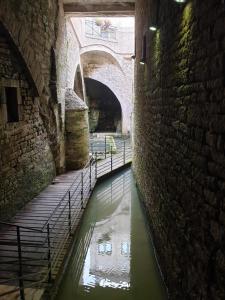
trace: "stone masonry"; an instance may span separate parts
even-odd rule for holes
[[[89,135],[88,112],[88,108],[83,100],[80,99],[74,91],[73,89],[67,89],[65,96],[66,100],[65,124],[66,138],[66,168],[69,170],[80,169],[84,167],[87,163],[89,158]]]
[[[194,299],[225,299],[225,155],[225,81],[225,11],[224,0],[188,1],[184,6],[173,1],[161,0],[159,9],[158,32],[149,32],[149,25],[155,20],[158,1],[138,0],[136,4],[136,92],[134,112],[135,127],[134,138],[134,168],[137,182],[149,212],[156,248],[171,298],[175,300]],[[140,66],[139,62],[143,53],[142,48],[144,35],[146,35],[146,64]]]
[[[2,220],[6,219],[13,214],[29,200],[42,190],[52,179],[55,174],[55,166],[48,138],[48,135],[40,114],[40,104],[38,99],[34,94],[34,90],[29,83],[23,66],[16,54],[12,49],[3,31],[0,29],[0,125],[0,218]],[[5,88],[13,88],[17,91],[19,120],[16,122],[8,122],[5,92]]]
[[[65,17],[59,14],[59,9],[62,5],[61,1],[47,0],[34,1],[26,0],[19,1],[15,0],[4,1],[0,0],[1,43],[0,80],[0,88],[1,92],[0,99],[0,194],[0,220],[5,219],[13,215],[15,211],[31,199],[50,183],[56,172],[61,172],[65,169],[64,149],[64,133],[62,123],[62,107],[58,100],[57,89],[57,76],[59,66],[57,52],[59,48],[58,43],[58,29],[59,21]],[[19,118],[18,122],[7,122],[5,91],[7,87],[14,87],[17,91]]]
[[[60,140],[62,137],[60,133],[60,106],[57,102],[56,83],[56,69],[57,65],[56,54],[56,47],[59,19],[58,13],[60,1],[48,0],[41,0],[37,1],[25,0],[21,1],[13,0],[6,1],[0,0],[0,19],[6,29],[11,37],[15,46],[22,56],[28,71],[36,88],[40,103],[40,112],[47,131],[53,156],[58,170],[63,166],[58,165],[60,153]]]

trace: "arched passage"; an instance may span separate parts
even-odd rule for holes
[[[100,82],[106,86],[111,90],[118,100],[121,106],[122,112],[122,132],[125,134],[129,133],[131,129],[131,122],[132,100],[132,87],[131,82],[124,74],[119,64],[119,60],[117,61],[114,56],[107,52],[94,50],[85,52],[81,56],[81,61],[85,78],[89,78]]]
[[[122,111],[121,106],[117,98],[113,92],[105,85],[98,81],[89,78],[85,78],[85,83],[88,101],[89,111],[89,123],[91,132],[122,132]]]

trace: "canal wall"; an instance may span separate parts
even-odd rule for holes
[[[172,1],[152,1],[141,0],[136,2],[136,51],[134,121],[134,169],[137,182],[148,209],[156,247],[167,285],[172,299],[225,299],[225,274],[224,235],[225,221],[224,196],[225,192],[224,183],[225,176],[224,141],[225,126],[224,93],[224,60],[225,40],[224,19],[225,13],[224,2],[219,0],[200,1],[189,1],[182,5]],[[157,24],[159,28],[155,33],[150,31],[149,26],[157,20],[157,8],[159,11]],[[144,65],[139,64],[142,57],[145,61]]]

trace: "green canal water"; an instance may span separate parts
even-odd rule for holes
[[[97,185],[91,198],[85,213],[72,255],[57,295],[56,300],[162,300],[166,299],[166,293],[156,262],[147,225],[146,226],[145,217],[138,196],[131,169],[127,169]]]

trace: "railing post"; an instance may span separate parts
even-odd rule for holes
[[[83,200],[84,196],[84,189],[83,191],[84,186],[82,185],[84,185],[83,180],[83,172],[81,172],[81,207],[83,210],[84,206]]]
[[[105,160],[107,156],[107,136],[105,136]]]
[[[126,143],[124,139],[124,143],[123,156],[123,160],[125,166],[126,160]]]
[[[93,155],[93,143],[91,143],[91,152]]]
[[[97,179],[97,170],[98,172],[97,167],[97,161],[98,157],[97,156],[97,151],[95,154],[95,179]]]
[[[69,202],[68,200],[69,208],[68,220],[69,230],[69,231],[70,236],[72,232],[71,225],[71,194],[69,190]]]
[[[20,298],[21,300],[25,300],[24,287],[23,280],[22,276],[23,276],[22,257],[21,241],[20,234],[20,230],[19,226],[15,227],[17,228],[17,241],[18,251],[19,267],[19,282],[20,294]]]
[[[112,150],[112,145],[111,147],[111,152],[110,150],[111,154],[111,172],[113,168],[113,163]]]
[[[47,233],[48,249],[48,282],[51,282],[52,278],[51,262],[51,250],[50,235],[50,226],[48,222],[47,227]]]
[[[89,181],[90,179],[89,184],[90,184],[89,187],[90,193],[92,190],[92,161],[90,161],[89,177]]]

